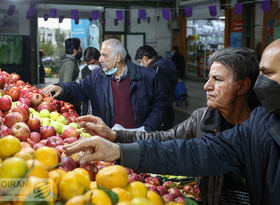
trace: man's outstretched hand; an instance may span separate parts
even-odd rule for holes
[[[62,87],[61,87],[57,85],[50,85],[46,87],[42,90],[42,94],[49,94],[54,93],[53,96],[54,98],[58,97],[61,93],[62,91]]]
[[[115,140],[116,136],[116,131],[111,130],[104,122],[101,118],[91,115],[85,115],[87,116],[83,116],[76,118],[75,122],[79,123],[79,126],[85,129],[86,132],[93,136],[93,135],[97,135],[102,137],[108,140],[113,142]]]
[[[116,160],[120,159],[120,150],[119,145],[118,145],[98,136],[94,136],[91,138],[84,138],[77,141],[64,147],[65,153],[67,155],[71,155],[78,152],[83,151],[84,155],[80,158],[80,163],[83,164],[87,164],[92,161],[107,161],[112,162]]]

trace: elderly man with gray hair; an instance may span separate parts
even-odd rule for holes
[[[110,127],[118,124],[125,128],[141,128],[148,132],[160,129],[167,109],[168,101],[167,96],[164,95],[155,73],[149,69],[135,64],[129,61],[125,61],[127,53],[122,43],[116,39],[109,39],[102,42],[99,61],[100,68],[93,70],[90,75],[78,82],[74,82],[60,83],[48,86],[42,90],[43,93],[53,93],[53,97],[57,99],[66,101],[74,104],[80,102],[87,100],[91,100],[92,110],[92,114],[99,117]]]

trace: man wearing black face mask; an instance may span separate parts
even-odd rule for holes
[[[59,77],[59,82],[69,82],[74,81],[78,78],[79,74],[79,67],[78,62],[82,56],[82,49],[80,45],[80,39],[76,38],[69,38],[65,40],[65,55],[66,56],[62,57],[60,64]]]
[[[128,144],[115,144],[97,136],[77,142],[64,148],[66,154],[70,155],[74,153],[88,149],[95,151],[90,153],[85,154],[80,160],[81,164],[99,160],[108,161],[112,161],[116,160],[122,165],[134,169],[135,172],[148,172],[164,174],[169,174],[193,176],[202,176],[221,175],[228,172],[235,171],[239,171],[247,181],[249,189],[251,204],[264,205],[272,205],[279,204],[280,200],[280,96],[280,38],[267,46],[262,55],[260,66],[260,74],[254,86],[254,90],[263,106],[258,107],[252,111],[249,119],[240,125],[220,133],[215,136],[205,135],[201,138],[197,138],[189,140],[171,140],[162,142],[155,140],[143,140]]]

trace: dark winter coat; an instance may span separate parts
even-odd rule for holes
[[[249,119],[240,125],[220,133],[215,136],[205,135],[201,138],[186,140],[180,139],[161,142],[154,139],[127,144],[120,144],[121,152],[121,164],[125,166],[133,169],[137,172],[149,172],[163,174],[169,174],[193,176],[202,176],[221,175],[228,172],[240,171],[246,179],[248,184],[249,190],[252,195],[251,204],[268,205],[272,205],[279,204],[280,196],[280,117],[273,114],[268,114],[263,107],[259,107],[252,111]]]
[[[141,67],[127,60],[128,74],[131,80],[130,85],[130,94],[131,104],[133,108],[136,124],[137,127],[144,126],[151,130],[155,130],[159,129],[163,121],[163,118],[166,113],[168,102],[167,97],[164,95],[155,73],[151,70],[147,68]],[[82,79],[78,82],[59,83],[59,85],[63,87],[63,93],[57,98],[71,103],[80,102],[90,99],[92,107],[92,114],[101,118],[109,127],[113,127],[113,101],[111,83],[111,76],[107,76],[101,68],[93,70],[85,79]]]

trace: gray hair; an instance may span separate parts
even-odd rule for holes
[[[102,46],[104,44],[108,44],[109,46],[112,50],[113,55],[114,57],[118,54],[120,53],[122,57],[122,60],[125,61],[127,54],[126,49],[124,47],[123,43],[117,39],[111,38],[113,39],[108,39],[102,42]]]
[[[252,89],[259,74],[259,62],[257,53],[253,50],[248,48],[243,47],[245,48],[226,48],[215,52],[211,55],[209,56],[208,63],[210,67],[214,62],[218,62],[222,64],[233,73],[234,79],[232,80],[236,81],[248,78],[250,79],[251,83],[250,89],[248,93],[248,99],[250,108],[254,107],[259,104],[259,103]],[[255,101],[254,103],[252,102]]]

